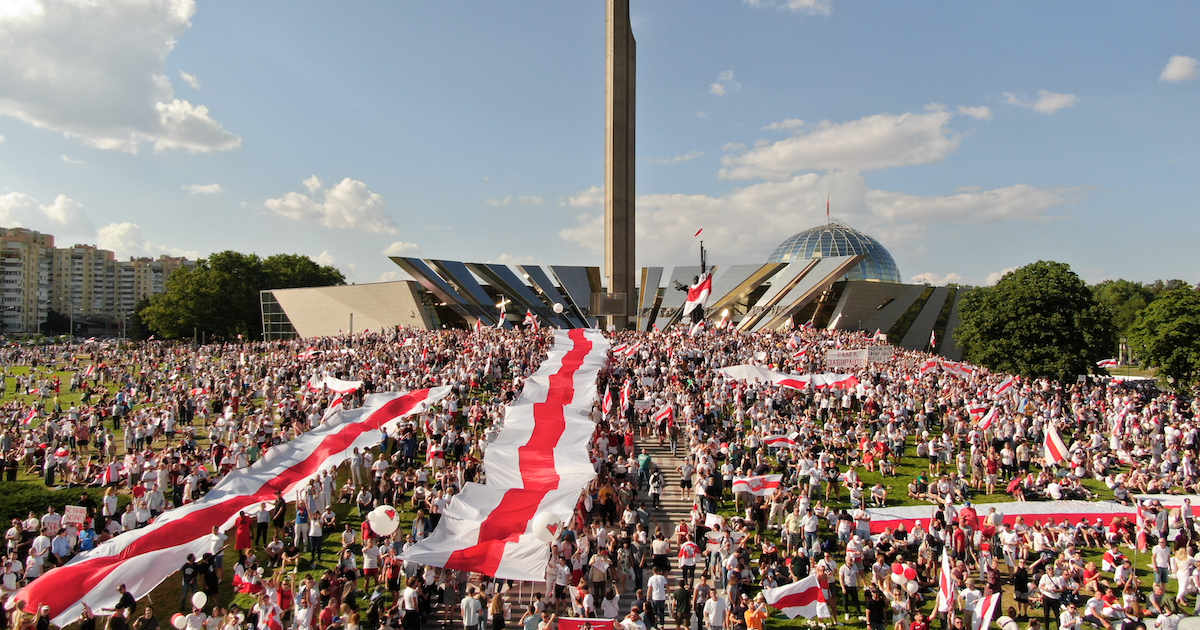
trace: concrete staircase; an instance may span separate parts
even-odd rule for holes
[[[672,541],[671,551],[668,555],[671,562],[671,571],[667,577],[677,579],[681,577],[677,562],[678,546],[674,540],[675,527],[681,519],[690,518],[693,502],[680,496],[680,477],[678,469],[684,462],[685,450],[682,445],[677,448],[677,455],[672,455],[669,443],[659,446],[657,438],[647,438],[638,441],[639,454],[644,452],[650,455],[652,461],[663,471],[665,479],[664,489],[660,499],[660,508],[652,511],[652,520],[650,531],[652,537],[656,527],[660,527],[668,540]],[[622,593],[620,607],[622,614],[627,613],[636,595],[631,582],[626,593]],[[647,490],[643,489],[640,495],[646,506],[650,506],[650,498]],[[652,570],[647,569],[644,574],[645,579],[652,575]],[[704,568],[702,559],[699,568]]]

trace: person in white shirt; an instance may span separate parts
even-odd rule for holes
[[[647,580],[646,585],[651,606],[653,607],[655,624],[659,627],[665,627],[667,596],[668,598],[668,582],[661,567],[655,567],[653,575]]]
[[[1059,630],[1079,630],[1081,618],[1077,611],[1077,605],[1071,602],[1062,612],[1059,621]],[[1105,623],[1104,625],[1106,628],[1111,627],[1111,624]]]
[[[708,601],[704,603],[703,614],[704,622],[708,630],[721,630],[724,626],[728,608],[726,600],[718,594],[716,589],[711,589]]]

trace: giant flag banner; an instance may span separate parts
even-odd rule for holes
[[[859,384],[858,378],[851,374],[843,374],[831,373],[798,375],[781,373],[757,366],[751,365],[739,365],[721,368],[716,371],[736,380],[759,381],[767,382],[784,387],[803,390],[811,387],[819,389],[828,388],[851,388]]]
[[[597,377],[607,358],[609,343],[598,330],[555,331],[555,344],[544,363],[526,382],[521,396],[506,410],[504,427],[484,455],[487,484],[468,483],[449,503],[432,535],[403,551],[402,559],[432,566],[472,571],[502,579],[543,581],[551,548],[531,531],[531,522],[539,513],[550,512],[563,521],[570,519],[583,488],[596,476],[588,453],[595,427],[588,417],[597,396]]]
[[[266,451],[262,458],[247,468],[231,472],[201,500],[165,512],[146,527],[126,532],[50,571],[15,594],[16,601],[25,601],[27,610],[36,610],[43,605],[49,606],[52,623],[61,627],[77,620],[85,603],[94,611],[115,606],[119,599],[116,587],[122,583],[137,600],[145,596],[162,581],[179,570],[190,553],[199,556],[208,550],[208,538],[214,526],[224,531],[233,526],[240,512],[256,515],[262,502],[273,502],[277,491],[288,501],[293,501],[317,475],[346,461],[354,448],[365,450],[379,444],[383,428],[394,434],[396,426],[406,417],[423,412],[450,392],[449,386],[403,394],[395,392],[369,395],[362,408],[336,413],[314,429]]]
[[[783,478],[782,474],[767,475],[746,477],[735,477],[732,484],[732,491],[736,493],[739,492],[746,492],[756,496],[771,496],[778,490]]]

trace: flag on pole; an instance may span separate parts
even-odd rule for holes
[[[730,324],[730,316],[726,311],[722,316],[716,327],[717,331],[723,329]]]
[[[682,316],[687,316],[698,307],[703,308],[712,291],[712,278],[711,273],[705,271],[700,277],[697,283],[693,286],[689,288],[687,298],[682,311]]]
[[[747,477],[735,477],[733,481],[732,488],[733,492],[746,492],[756,496],[771,496],[777,491],[782,481],[783,474],[774,474],[772,475],[767,475]]]
[[[523,324],[532,328],[535,332],[539,330],[539,324],[537,319],[531,311],[527,309],[527,313],[524,320]]]
[[[36,417],[37,417],[38,413],[35,408],[31,408],[28,413],[22,421],[22,426],[29,426]]]
[[[994,388],[994,394],[998,395],[1002,394],[1012,388],[1015,383],[1016,376],[1009,376]]]
[[[704,228],[701,228],[697,230],[694,235],[694,238],[699,236],[702,233],[703,229]]]
[[[481,334],[483,328],[482,319],[477,319],[475,323],[474,328],[476,334]]]
[[[605,394],[602,405],[602,411],[605,417],[610,415],[613,405],[613,401],[611,388],[605,388]]]
[[[674,410],[672,404],[667,404],[654,415],[653,419],[655,423],[666,420],[665,421],[669,424],[673,422],[674,418]]]
[[[631,388],[631,381],[626,380],[622,388],[620,401],[622,410],[627,410],[630,404]]]
[[[934,371],[938,368],[938,359],[931,358],[926,360],[918,372],[923,376]]]
[[[988,408],[986,406],[976,402],[969,402],[965,408],[968,414],[973,418],[977,418],[986,413]]]
[[[1118,367],[1119,363],[1118,359],[1114,358],[1110,358],[1097,362],[1097,366],[1103,368],[1113,368]]]
[[[882,332],[881,329],[877,329],[877,330],[873,336],[874,340],[882,341],[886,342],[888,338],[887,334]]]
[[[704,321],[702,320],[692,325],[689,331],[689,336],[694,337],[701,331],[704,325]]]
[[[1064,462],[1069,459],[1069,451],[1052,423],[1046,423],[1044,442],[1044,456],[1047,464]]]
[[[763,444],[770,447],[780,447],[799,448],[799,444],[789,437],[782,435],[773,435],[763,439]]]
[[[946,612],[947,616],[947,624],[952,626],[955,615],[955,581],[953,577],[952,566],[948,554],[948,545],[943,548],[938,597],[936,612]]]
[[[936,332],[931,330],[929,343],[931,350],[935,349],[937,345]]]
[[[799,360],[803,358],[807,353],[809,349],[805,348],[797,351],[798,352],[793,353],[792,358],[794,360]]]
[[[85,376],[88,377],[92,376],[95,370],[95,364],[93,363],[94,364],[89,364],[89,365],[85,372]]]
[[[1148,546],[1146,520],[1143,505],[1141,501],[1137,499],[1136,508],[1136,526],[1137,546],[1138,552],[1145,552]]]
[[[794,350],[800,348],[800,341],[797,336],[793,335],[787,342],[787,347]]]
[[[991,426],[998,415],[998,407],[993,407],[979,420],[978,429],[981,431],[987,431]]]
[[[803,617],[811,619],[818,617],[827,618],[832,617],[830,609],[824,597],[817,574],[813,574],[806,578],[781,587],[763,590],[763,594],[768,604],[778,609],[790,618]]]

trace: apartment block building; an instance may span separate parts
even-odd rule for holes
[[[185,258],[164,256],[117,260],[113,252],[90,245],[77,244],[71,247],[55,248],[53,236],[21,228],[0,228],[0,266],[4,273],[0,291],[0,318],[7,333],[35,332],[51,310],[79,319],[90,318],[126,320],[140,299],[164,292],[167,278],[176,270],[197,264]]]

